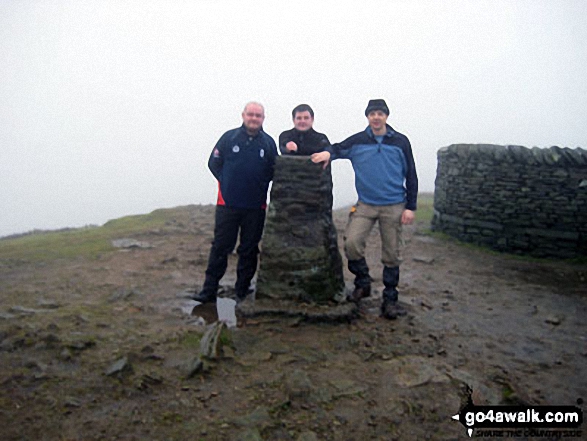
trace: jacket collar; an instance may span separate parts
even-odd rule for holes
[[[395,132],[392,127],[388,124],[386,124],[386,125],[387,130],[384,136],[385,137],[392,137]],[[373,139],[375,138],[375,136],[370,126],[367,126],[366,130],[365,130],[368,136]]]
[[[313,127],[305,131],[301,131],[297,129],[294,127],[295,132],[302,134],[307,134],[314,133],[316,132]]]
[[[249,135],[243,123],[239,128],[242,133],[247,136],[252,136],[256,137],[260,135],[260,134],[264,132],[263,127],[260,128],[259,132],[255,135]]]

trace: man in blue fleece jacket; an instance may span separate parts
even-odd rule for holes
[[[242,113],[243,122],[242,126],[224,133],[212,151],[208,163],[208,167],[218,181],[218,197],[215,218],[214,237],[208,261],[203,289],[191,298],[203,303],[216,301],[219,282],[226,272],[228,255],[234,250],[240,230],[240,242],[238,248],[237,278],[235,286],[237,301],[243,300],[248,294],[251,281],[257,269],[259,246],[264,226],[267,191],[272,178],[275,159],[278,154],[275,141],[263,131],[262,125],[265,115],[263,106],[255,102],[249,102]]]
[[[337,144],[327,147],[324,152],[313,154],[312,159],[315,163],[324,162],[326,166],[330,160],[342,158],[351,160],[355,175],[355,185],[359,199],[356,205],[352,207],[344,238],[344,245],[349,270],[355,275],[354,290],[346,299],[356,303],[371,294],[371,279],[365,257],[366,241],[375,223],[379,223],[382,245],[383,280],[384,286],[381,314],[385,318],[394,319],[407,313],[399,304],[397,287],[399,280],[400,250],[402,226],[414,222],[417,201],[418,181],[410,142],[406,136],[394,130],[387,122],[389,110],[384,99],[369,100],[365,113],[369,124],[366,130],[358,133]]]

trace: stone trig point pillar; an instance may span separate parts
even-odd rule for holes
[[[296,315],[315,320],[345,320],[351,317],[356,309],[355,304],[339,303],[343,297],[344,283],[341,255],[338,248],[337,234],[332,218],[332,180],[330,168],[323,169],[321,164],[313,164],[309,157],[293,156],[276,157],[275,170],[262,244],[255,302],[245,302],[238,307],[243,315],[275,314]]]

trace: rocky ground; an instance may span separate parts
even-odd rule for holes
[[[580,405],[587,396],[587,272],[583,265],[557,261],[523,259],[493,253],[428,234],[426,222],[408,227],[399,295],[410,314],[396,321],[387,321],[377,316],[382,286],[378,232],[374,231],[367,250],[377,293],[362,304],[360,316],[347,323],[307,323],[297,318],[261,317],[238,321],[237,326],[226,329],[217,326],[208,348],[218,352],[201,358],[201,341],[209,323],[217,318],[214,308],[198,306],[184,298],[185,290],[201,284],[212,232],[213,206],[192,206],[171,210],[172,218],[165,227],[121,238],[137,241],[116,243],[120,248],[93,258],[0,261],[0,439],[7,440],[443,440],[469,439],[463,426],[451,418],[465,402],[470,387],[475,404],[509,404]],[[345,225],[346,212],[337,210],[334,216],[340,236]],[[232,256],[225,284],[233,283],[236,256]],[[220,303],[230,314],[231,300]]]

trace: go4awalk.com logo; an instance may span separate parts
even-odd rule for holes
[[[583,437],[580,428],[583,422],[583,414],[581,408],[574,406],[511,406],[507,405],[485,406],[475,406],[469,396],[468,403],[452,418],[462,424],[471,438],[475,432],[475,437],[518,437],[539,436],[557,438]],[[582,400],[578,400],[578,404],[582,404]]]

